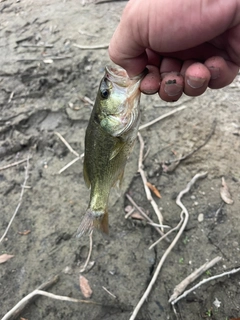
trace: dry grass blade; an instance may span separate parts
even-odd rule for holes
[[[1,243],[7,234],[8,230],[9,230],[14,219],[17,214],[22,203],[22,201],[24,193],[26,186],[27,181],[29,176],[28,177],[29,163],[29,159],[30,157],[28,155],[26,162],[27,160],[27,163],[25,169],[25,174],[24,181],[21,187],[21,191],[19,199],[19,202],[11,219],[3,235],[0,239],[0,243]]]
[[[1,255],[0,256],[0,264],[4,263],[13,257],[15,256],[13,255],[3,254]]]
[[[111,296],[115,299],[116,299],[116,296],[108,290],[103,286],[101,287]]]

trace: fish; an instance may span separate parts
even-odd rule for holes
[[[86,131],[85,136],[85,146],[83,170],[83,174],[85,182],[90,191],[90,198],[88,207],[79,227],[76,235],[80,237],[84,234],[89,233],[95,228],[99,229],[108,235],[109,230],[108,219],[108,201],[111,188],[122,182],[125,166],[132,150],[137,136],[140,120],[140,83],[146,73],[145,71],[139,75],[130,79],[125,70],[117,66],[106,66],[105,73],[100,83],[97,95]]]

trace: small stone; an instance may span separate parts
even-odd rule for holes
[[[198,216],[198,221],[201,222],[204,220],[204,214],[202,213],[201,212]]]
[[[221,300],[220,302],[216,297],[215,300],[213,303],[216,308],[220,308],[221,304]]]

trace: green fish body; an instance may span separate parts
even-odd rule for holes
[[[140,119],[140,111],[139,107],[140,95],[139,87],[143,74],[131,79],[129,79],[125,70],[115,67],[106,67],[105,75],[101,81],[96,99],[86,132],[85,139],[84,172],[84,178],[87,186],[91,189],[89,205],[78,231],[78,236],[90,231],[95,227],[100,228],[103,232],[108,233],[108,213],[107,209],[109,194],[111,189],[117,182],[122,180],[125,166],[137,136]]]

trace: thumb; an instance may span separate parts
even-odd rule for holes
[[[131,33],[131,29],[125,28],[127,27],[122,28],[121,22],[117,28],[110,42],[109,48],[108,50],[110,58],[112,61],[126,70],[130,78],[140,74],[145,68],[147,64],[148,58],[146,53],[145,48],[135,42],[134,43],[134,38],[128,33]],[[126,51],[123,49],[126,48]]]

